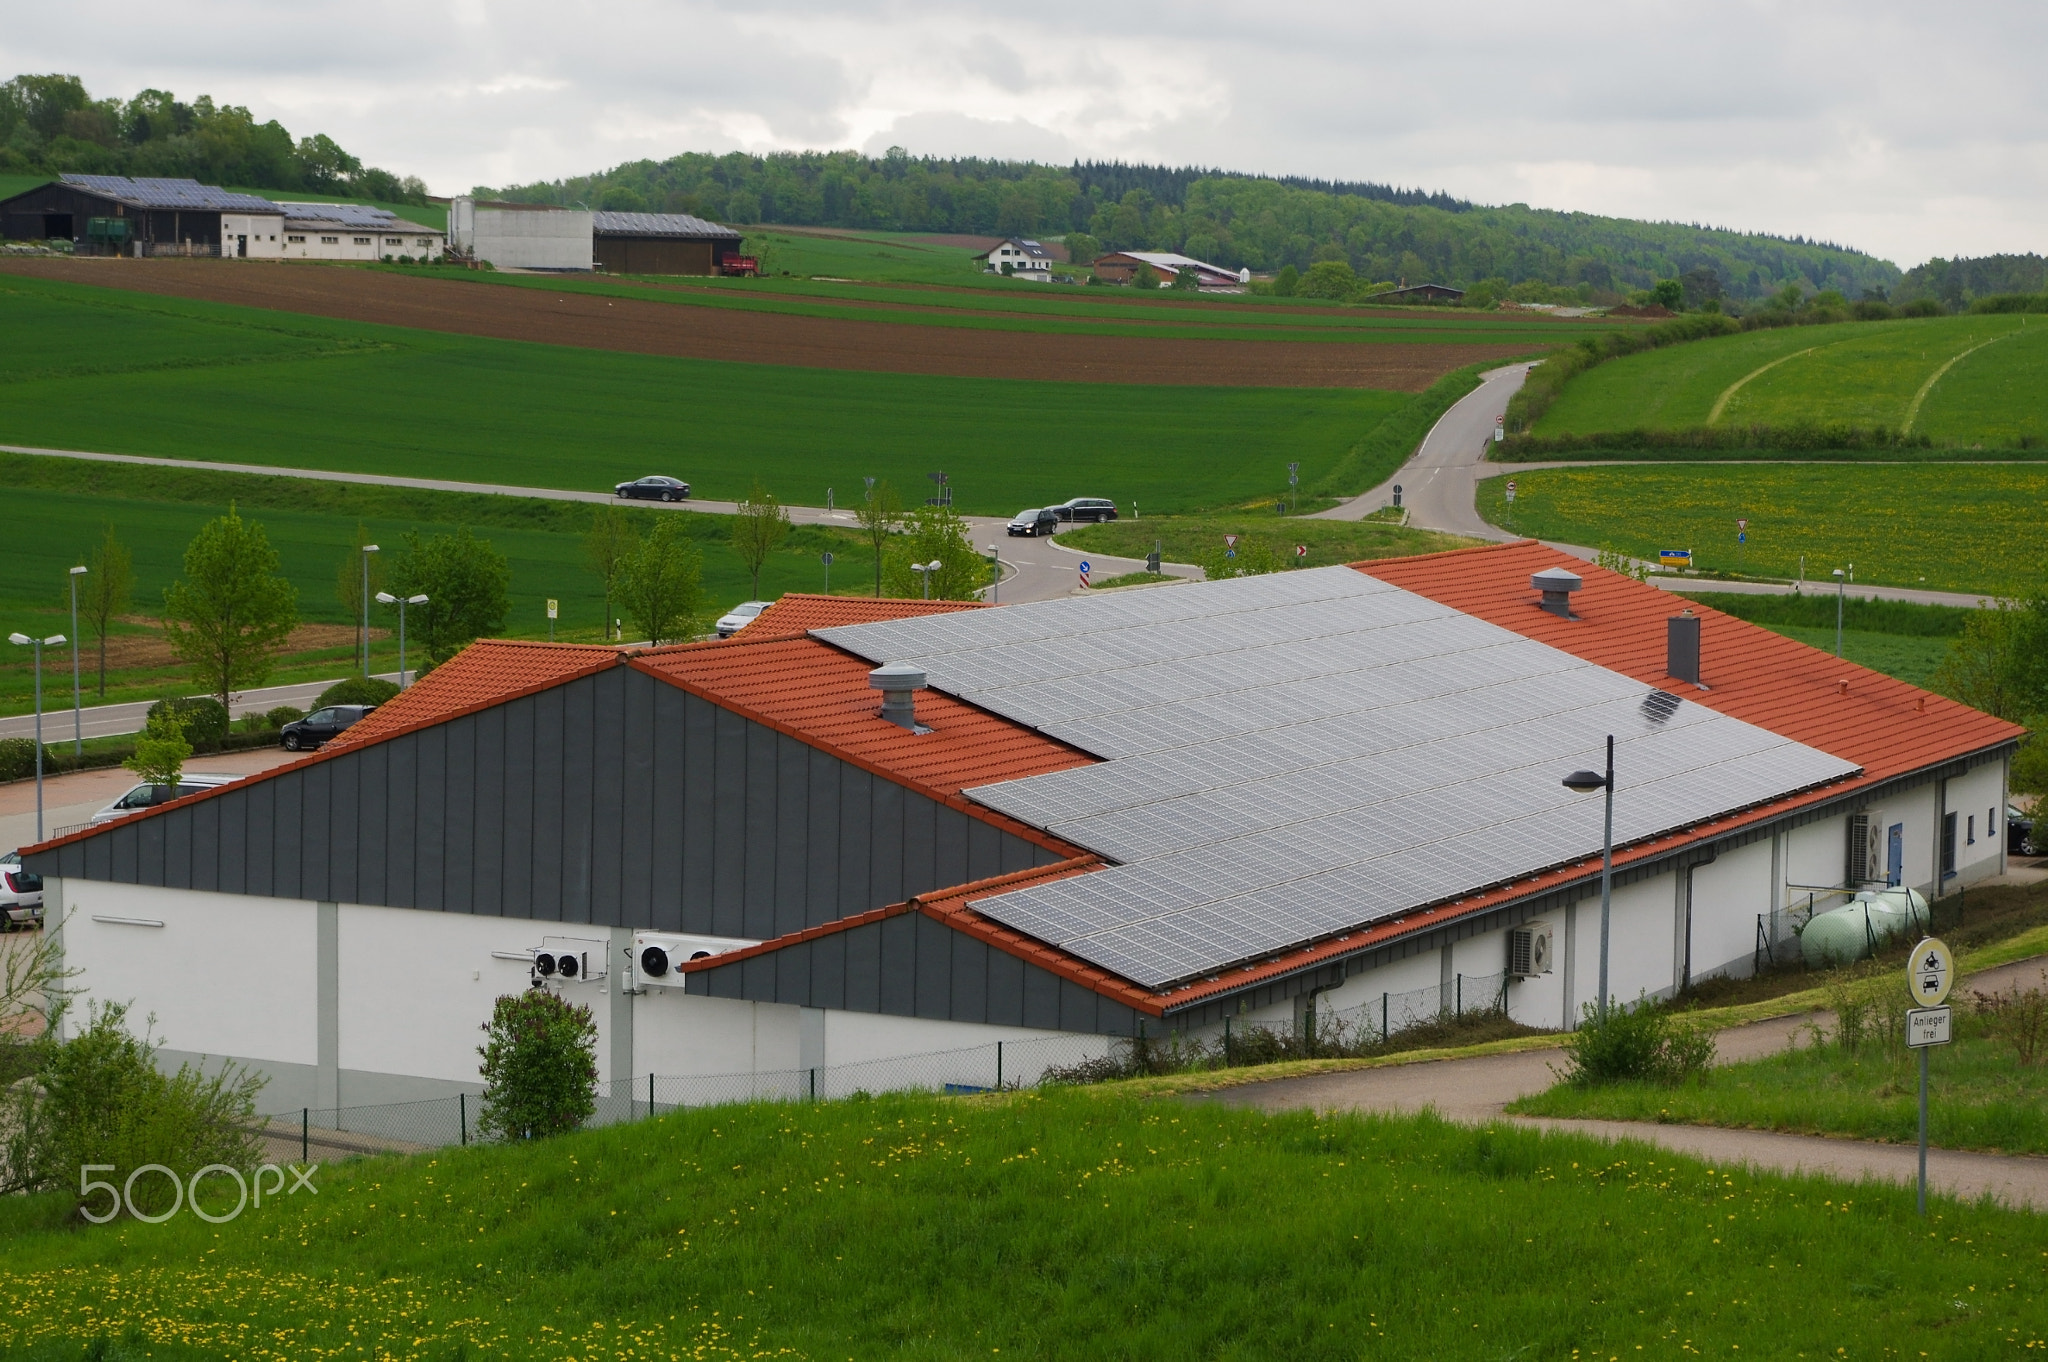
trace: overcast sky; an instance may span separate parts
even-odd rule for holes
[[[370,163],[423,177],[436,194],[572,174],[681,151],[905,146],[914,153],[1139,160],[1418,185],[1470,198],[1827,238],[1910,266],[1930,256],[2048,250],[2048,6],[2037,0],[1799,0],[1500,3],[1139,3],[1080,5],[772,0],[618,0],[598,6],[523,0],[359,0],[347,6],[186,1],[103,11],[80,5],[12,5],[0,36],[5,71],[75,72],[97,96],[152,86],[244,105],[300,134],[323,130]]]

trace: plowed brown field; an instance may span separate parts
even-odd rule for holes
[[[110,259],[8,259],[0,270],[64,281],[411,328],[578,347],[759,364],[969,377],[1166,385],[1352,387],[1418,392],[1446,373],[1469,364],[1528,353],[1529,345],[1328,344],[999,332],[690,307],[337,267],[250,262]]]

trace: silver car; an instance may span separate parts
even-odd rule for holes
[[[239,775],[184,773],[175,789],[145,783],[136,786],[92,816],[91,823],[98,824],[114,821],[173,800],[223,786],[243,778]]]
[[[726,639],[745,627],[769,607],[771,602],[757,600],[740,603],[716,622],[716,631],[719,638]]]
[[[18,852],[12,851],[0,856],[0,922],[8,930],[23,926],[36,927],[43,919],[43,882],[39,875],[24,868]]]

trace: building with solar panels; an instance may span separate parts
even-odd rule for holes
[[[70,240],[80,254],[211,256],[277,255],[282,216],[277,205],[258,196],[230,192],[195,180],[70,174],[0,202],[0,237],[16,240]]]
[[[386,259],[439,259],[445,248],[445,236],[441,230],[401,218],[390,210],[372,205],[293,201],[278,203],[283,217],[279,257],[289,259],[376,261]]]
[[[499,994],[540,986],[592,1007],[608,1079],[666,1102],[1025,1082],[1173,1034],[1213,1042],[1254,1029],[1372,1039],[1453,1011],[1496,1011],[1541,1029],[1575,1026],[1605,969],[1611,997],[1660,996],[1769,964],[1811,914],[1852,910],[1866,892],[1932,899],[2005,870],[2001,816],[2018,727],[1528,541],[1450,553],[1007,606],[786,596],[731,640],[652,649],[481,641],[313,756],[25,850],[80,990],[155,1015],[166,1062],[230,1055],[269,1075],[264,1109],[338,1108],[476,1093],[476,1034]],[[1612,741],[1614,851],[1610,926],[1601,925],[1603,796],[1566,787],[1567,775],[1602,766]]]
[[[707,275],[718,274],[721,257],[738,251],[743,237],[735,230],[690,215],[599,211],[593,214],[593,248],[597,267],[612,274]]]

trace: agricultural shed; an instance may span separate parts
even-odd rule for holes
[[[1405,285],[1395,289],[1371,295],[1367,301],[1380,302],[1435,303],[1460,301],[1465,291],[1454,287],[1432,283],[1424,283],[1412,286]]]
[[[282,257],[292,259],[372,261],[403,256],[433,259],[442,255],[446,239],[440,230],[401,218],[390,210],[371,205],[280,200],[283,219]]]
[[[1188,270],[1195,274],[1200,288],[1215,291],[1241,291],[1250,278],[1249,269],[1232,271],[1176,253],[1127,251],[1107,254],[1096,259],[1094,269],[1097,276],[1113,283],[1130,284],[1140,266],[1149,266],[1169,283]]]
[[[188,255],[206,256],[275,253],[281,216],[278,205],[258,196],[234,193],[189,179],[69,174],[0,202],[0,237],[21,240],[69,239],[81,254]]]
[[[271,1106],[366,1104],[474,1091],[474,1031],[499,993],[535,982],[593,1006],[610,1078],[798,1073],[1014,1041],[1009,1078],[1034,1078],[1024,1043],[1109,1046],[1135,1036],[1364,1015],[1377,1029],[1454,1004],[1496,1006],[1529,1025],[1569,1027],[1592,998],[1598,963],[1601,801],[1561,787],[1616,744],[1616,845],[1610,993],[1666,995],[1702,977],[1748,972],[1794,911],[1888,882],[1939,893],[2004,869],[1997,817],[2021,729],[1703,607],[1677,617],[1664,593],[1528,542],[1399,560],[1002,607],[788,597],[733,640],[659,649],[479,642],[319,753],[244,781],[28,849],[80,987],[156,1013],[167,1060],[231,1055],[271,1076]],[[535,972],[564,941],[597,966],[574,980]],[[682,952],[659,978],[643,964],[650,944]]]
[[[561,209],[546,205],[482,201],[464,195],[449,201],[447,243],[449,248],[468,258],[500,268],[553,272],[588,272],[594,268],[593,241],[593,215],[590,211]]]
[[[719,256],[738,250],[743,236],[735,230],[691,215],[600,211],[593,214],[594,252],[597,267],[613,274],[686,275],[711,275],[718,272]]]

